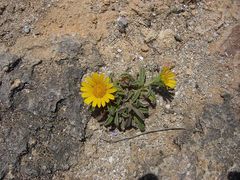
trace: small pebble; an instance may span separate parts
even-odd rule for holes
[[[170,104],[168,104],[164,107],[166,107],[166,109],[170,109]]]
[[[172,117],[171,119],[170,117],[170,122],[172,123],[176,122],[176,117]]]
[[[117,19],[118,30],[122,33],[126,33],[126,29],[128,25],[128,22],[126,18],[127,17],[121,16]]]
[[[141,56],[139,56],[139,60],[141,60],[141,61],[145,59]]]
[[[145,44],[141,46],[141,51],[144,52],[148,52],[149,51],[149,47]]]
[[[109,0],[105,0],[103,1],[104,5],[110,5],[110,1]]]
[[[16,79],[16,81],[15,79],[11,86],[11,90],[15,89],[19,87],[21,83],[21,80],[20,79]]]
[[[26,24],[23,28],[23,32],[27,34],[30,33],[30,29],[31,30],[29,26],[27,25]]]
[[[121,49],[117,49],[117,52],[120,53],[123,51]]]
[[[109,162],[112,163],[113,161],[113,157],[111,157],[113,156],[109,157]]]
[[[191,9],[195,9],[196,8],[195,4],[192,4],[189,6]]]

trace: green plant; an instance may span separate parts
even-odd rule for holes
[[[117,90],[114,94],[114,100],[111,101],[104,106],[100,108],[94,106],[90,106],[93,113],[99,115],[101,120],[103,120],[105,126],[112,126],[117,128],[121,130],[125,130],[129,128],[134,127],[139,129],[144,132],[145,126],[144,120],[149,116],[149,107],[156,107],[156,91],[160,88],[167,90],[175,88],[176,84],[175,75],[169,68],[163,67],[162,72],[148,81],[147,82],[146,72],[142,67],[136,77],[128,73],[123,73],[116,79],[112,76],[113,87]],[[92,86],[98,86],[98,84],[93,84]],[[95,91],[99,91],[93,88],[93,92]],[[87,88],[91,85],[85,85]],[[91,89],[90,87],[86,90]],[[91,91],[87,93],[91,93]]]
[[[122,130],[124,130],[131,127],[135,127],[143,131],[145,130],[145,125],[144,121],[149,115],[149,106],[156,107],[156,97],[154,89],[156,87],[165,87],[161,80],[159,75],[154,78],[149,82],[146,81],[146,74],[145,70],[141,67],[140,71],[136,77],[134,77],[128,73],[124,73],[120,76],[118,80],[114,81],[114,85],[118,90],[115,95],[115,101],[107,106],[108,115],[105,124],[106,126],[113,125]]]

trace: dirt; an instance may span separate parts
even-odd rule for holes
[[[25,1],[1,0],[0,5],[0,120],[2,132],[0,136],[1,150],[0,179],[139,179],[150,176],[159,179],[224,179],[239,178],[240,170],[240,140],[240,78],[240,33],[239,12],[240,4],[238,0],[187,0],[131,0],[93,0]],[[124,132],[112,131],[100,125],[95,118],[89,116],[78,92],[79,86],[83,76],[95,71],[118,75],[127,70],[136,75],[140,66],[144,66],[150,77],[165,65],[173,66],[177,77],[177,85],[173,101],[166,101],[159,95],[156,108],[151,110],[150,116],[146,121],[146,132],[162,128],[183,127],[187,131],[172,131],[153,133],[111,144],[105,140],[115,140],[140,134],[138,130],[132,129]]]

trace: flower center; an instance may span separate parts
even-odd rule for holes
[[[93,93],[95,97],[100,98],[102,98],[106,93],[106,87],[102,84],[98,84],[96,85],[95,85]]]

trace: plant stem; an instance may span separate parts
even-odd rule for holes
[[[124,138],[116,140],[108,140],[101,138],[100,139],[108,143],[116,143],[127,140],[133,139],[140,136],[153,133],[167,131],[182,130],[188,130],[185,128],[167,128],[163,129],[160,129],[148,131],[140,134],[129,137]]]

